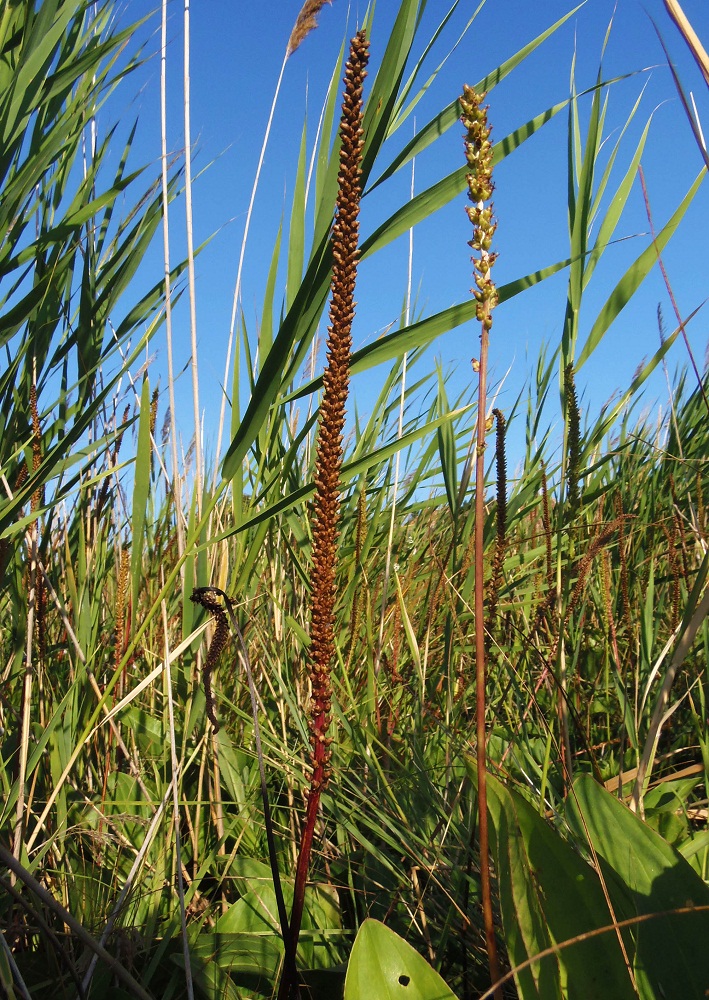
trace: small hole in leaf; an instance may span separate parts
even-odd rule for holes
[[[398,979],[399,984],[403,986],[407,986],[410,982],[410,977],[404,974],[401,974]]]

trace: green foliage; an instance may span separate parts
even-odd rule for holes
[[[124,995],[136,986],[150,997],[259,997],[275,991],[284,961],[268,854],[252,711],[235,640],[212,672],[221,731],[208,723],[202,673],[212,622],[189,598],[194,586],[219,586],[231,594],[257,683],[267,786],[285,894],[290,902],[308,770],[307,685],[314,437],[321,380],[309,365],[330,281],[329,242],[339,150],[334,134],[342,52],[333,70],[317,142],[302,129],[293,200],[274,239],[258,329],[239,313],[234,387],[250,391],[242,412],[234,392],[229,449],[199,497],[185,468],[173,468],[141,363],[164,314],[164,280],[136,303],[130,286],[163,212],[155,187],[130,168],[132,130],[115,172],[106,177],[109,132],[83,162],[83,137],[112,88],[131,76],[133,27],[111,35],[111,6],[68,0],[17,0],[0,12],[0,340],[8,359],[0,380],[0,652],[0,847],[18,867],[0,871],[0,985],[34,997]],[[570,408],[549,390],[571,365],[582,401],[584,366],[654,265],[657,250],[648,238],[584,334],[580,307],[619,226],[651,122],[630,151],[624,128],[602,162],[609,82],[600,73],[593,88],[543,110],[497,143],[495,159],[524,157],[524,142],[564,109],[569,115],[569,256],[499,288],[500,306],[558,271],[569,271],[562,341],[540,354],[525,394],[504,417],[526,440],[520,475],[507,485],[506,543],[495,580],[497,611],[489,647],[488,731],[501,955],[520,997],[699,995],[709,978],[704,947],[709,860],[705,807],[709,786],[709,628],[705,617],[708,527],[705,392],[679,372],[665,423],[638,415],[643,386],[681,334],[671,330],[619,399],[595,412]],[[475,315],[472,298],[429,317],[415,310],[353,358],[354,373],[378,369],[383,387],[371,416],[352,415],[353,434],[345,443],[333,678],[333,776],[322,802],[298,963],[312,996],[479,997],[488,987],[480,909],[477,797],[470,761],[475,696],[473,518],[469,492],[475,405],[423,360],[426,347]],[[374,76],[367,86],[366,201],[459,120],[456,102],[438,110],[403,149],[394,134],[435,79],[428,66],[441,35],[423,38],[422,3],[403,0],[389,40],[372,33]],[[363,236],[366,258],[458,196],[462,206],[466,170],[454,164],[413,201],[392,201],[387,220]],[[701,179],[676,197],[656,244],[664,248],[692,207]],[[516,72],[561,21],[479,82],[481,90]],[[497,510],[491,487],[484,526],[486,580],[492,580]]]
[[[356,938],[348,965],[344,996],[344,1000],[365,1000],[374,996],[383,1000],[401,1000],[411,998],[415,1000],[456,1000],[441,978],[421,956],[405,941],[381,922],[369,919],[362,924]]]
[[[499,884],[500,904],[509,959],[513,968],[531,962],[517,973],[515,979],[521,998],[577,998],[605,992],[621,1000],[634,997],[635,993],[618,942],[607,936],[582,939],[584,935],[611,922],[608,905],[597,874],[521,795],[490,778],[488,803],[495,833],[495,863]]]

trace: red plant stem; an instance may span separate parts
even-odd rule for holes
[[[484,568],[485,480],[485,443],[487,428],[487,371],[489,332],[492,325],[492,310],[498,302],[497,290],[490,273],[498,254],[491,252],[493,238],[497,225],[494,219],[491,199],[494,189],[492,177],[493,153],[486,108],[481,105],[486,96],[465,85],[461,99],[461,121],[466,129],[465,142],[466,160],[470,171],[467,175],[468,197],[473,204],[465,210],[473,226],[473,236],[468,245],[480,256],[471,258],[474,268],[476,316],[481,328],[481,352],[478,366],[477,432],[476,437],[474,548],[475,571],[475,588],[474,611],[476,679],[476,729],[479,855],[483,918],[490,975],[496,1000],[502,1000],[502,994],[497,984],[499,972],[491,892],[489,832],[487,803],[486,704],[486,654]]]
[[[491,983],[496,984],[500,977],[493,914],[489,858],[490,854],[486,775],[486,663],[484,585],[484,534],[485,506],[484,502],[487,366],[489,335],[487,324],[484,320],[481,324],[481,348],[480,352],[477,412],[477,443],[475,489],[475,600],[474,604],[476,672],[476,722],[479,848],[483,919]],[[502,1000],[502,990],[495,988],[495,1000]]]

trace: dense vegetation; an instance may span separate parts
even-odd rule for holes
[[[476,667],[485,659],[484,716],[493,913],[503,983],[497,997],[702,996],[707,987],[709,734],[707,378],[690,366],[675,379],[666,418],[641,417],[635,404],[647,379],[684,335],[680,319],[622,396],[596,413],[580,414],[576,373],[653,267],[703,180],[703,170],[654,241],[648,239],[583,338],[578,316],[585,290],[618,225],[644,148],[634,149],[615,192],[610,167],[625,151],[620,137],[608,169],[599,169],[607,87],[599,77],[582,134],[575,95],[552,110],[569,114],[569,260],[495,291],[500,304],[556,271],[569,274],[562,342],[542,354],[513,412],[477,415],[475,388],[451,404],[444,376],[421,359],[435,336],[465,321],[485,329],[487,292],[431,317],[412,317],[352,358],[352,371],[386,368],[377,407],[345,425],[340,498],[322,506],[322,462],[338,462],[339,428],[326,458],[317,442],[339,419],[317,377],[301,381],[334,282],[333,337],[351,307],[337,295],[354,282],[359,192],[385,182],[471,109],[455,99],[392,160],[387,141],[429,74],[410,55],[419,31],[419,3],[403,0],[390,38],[371,37],[373,69],[363,91],[362,146],[346,147],[338,183],[340,64],[326,99],[312,185],[296,184],[287,241],[276,243],[258,334],[239,321],[232,386],[231,442],[218,469],[207,469],[200,448],[178,462],[176,414],[143,366],[146,345],[164,334],[167,308],[188,267],[180,263],[138,302],[131,283],[173,197],[189,197],[190,177],[132,173],[130,141],[114,176],[104,166],[108,143],[90,127],[111,87],[131,85],[130,28],[111,33],[111,7],[72,0],[14,0],[0,6],[0,311],[7,366],[0,378],[0,646],[1,650],[0,983],[9,997],[270,997],[298,966],[303,996],[394,997],[492,996],[481,881]],[[438,184],[400,207],[359,245],[365,258],[471,187],[472,152]],[[313,823],[300,935],[284,933],[300,890],[295,867],[310,817]],[[334,536],[334,629],[311,625]],[[538,117],[496,146],[495,165],[553,116],[540,108]],[[524,453],[514,480],[506,472],[506,432],[523,426]],[[356,133],[362,82],[351,64],[344,121]],[[329,681],[310,701],[312,661],[322,655]],[[323,537],[323,523],[339,505],[339,532]],[[280,253],[288,259],[287,290],[276,287]],[[480,454],[489,481],[484,492],[474,470]],[[310,27],[307,17],[294,30],[289,53]],[[340,371],[332,391],[343,402],[346,382]],[[475,595],[484,595],[484,624],[475,615]],[[522,51],[495,78],[517,71]],[[262,744],[265,799],[256,744]]]

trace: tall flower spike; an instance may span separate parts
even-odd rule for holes
[[[320,797],[330,777],[331,741],[328,736],[332,695],[330,671],[335,654],[334,630],[335,578],[340,509],[340,479],[342,464],[342,441],[349,381],[352,323],[355,311],[354,293],[357,269],[359,224],[358,219],[361,194],[361,161],[363,146],[362,95],[369,45],[361,30],[352,40],[344,78],[345,85],[340,129],[341,144],[336,214],[332,238],[333,267],[331,289],[330,321],[315,465],[315,495],[313,503],[313,557],[309,661],[312,692],[309,725],[311,736],[311,772],[306,814],[297,864],[290,928],[292,955],[296,953],[303,910],[305,889]],[[286,964],[278,993],[279,1000],[287,1000],[297,972]]]
[[[465,210],[474,228],[473,236],[468,245],[479,254],[479,258],[472,256],[476,288],[472,291],[477,302],[476,317],[488,332],[492,325],[491,311],[498,303],[497,291],[490,272],[498,255],[491,252],[492,239],[497,227],[493,217],[493,206],[484,207],[484,203],[492,197],[494,186],[492,179],[493,147],[490,139],[491,129],[487,121],[487,107],[481,107],[485,94],[480,95],[466,85],[460,102],[462,110],[461,120],[467,131],[465,138],[466,159],[471,172],[467,175],[468,197],[474,203]]]
[[[484,98],[467,85],[460,100],[462,113],[461,120],[466,129],[465,142],[466,158],[470,171],[467,175],[468,197],[473,204],[465,209],[473,226],[473,236],[468,245],[480,256],[473,256],[476,309],[476,317],[481,327],[480,359],[478,364],[477,437],[475,476],[475,609],[476,715],[478,819],[482,907],[489,967],[495,1000],[502,1000],[502,990],[494,985],[500,977],[496,946],[489,861],[489,834],[487,809],[486,728],[486,659],[484,581],[485,461],[487,361],[489,334],[492,324],[492,312],[498,301],[497,290],[490,274],[497,255],[491,252],[492,241],[496,228],[491,204],[485,205],[495,189],[492,180],[493,150],[487,118],[487,107],[482,106]]]
[[[362,31],[353,39],[345,74],[345,91],[342,111],[340,165],[336,217],[332,239],[333,269],[329,332],[315,467],[315,495],[313,507],[313,577],[310,640],[312,690],[311,719],[313,726],[313,782],[319,786],[327,782],[329,775],[329,754],[323,751],[322,737],[329,726],[329,712],[331,697],[330,670],[335,651],[333,627],[334,617],[336,552],[340,506],[340,475],[342,464],[342,439],[348,390],[358,246],[360,188],[360,162],[363,143],[361,120],[362,88],[368,48],[364,35]]]

